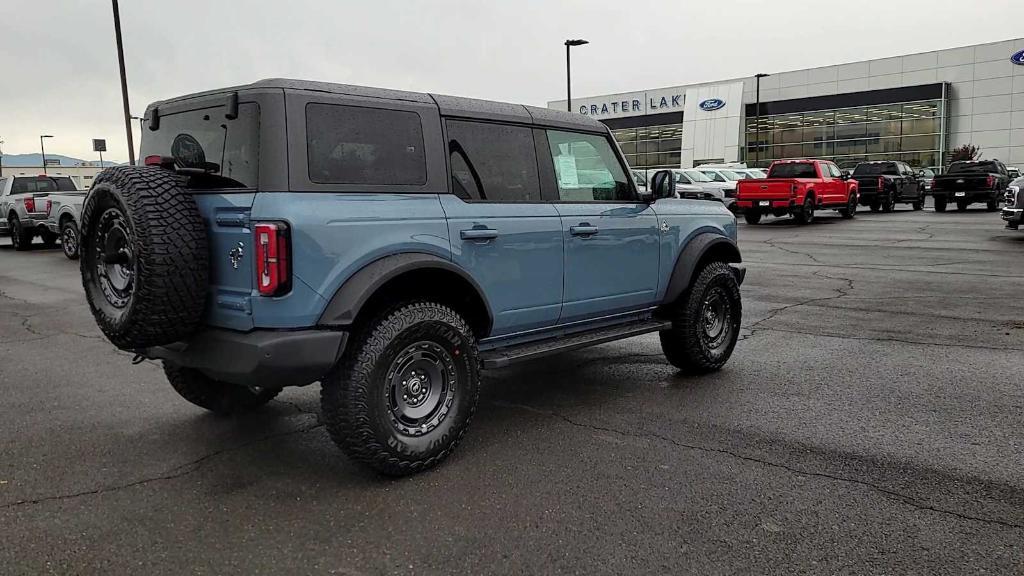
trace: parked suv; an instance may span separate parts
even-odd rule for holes
[[[911,203],[913,210],[923,210],[926,196],[922,183],[918,180],[918,174],[906,163],[895,161],[876,161],[859,163],[852,173],[852,179],[857,182],[859,193],[859,202],[861,206],[868,205],[873,212],[893,212],[896,203]]]
[[[53,246],[59,237],[47,228],[46,221],[50,203],[48,197],[51,193],[73,191],[77,190],[71,177],[39,175],[40,176],[11,176],[0,178],[0,235],[10,235],[12,244],[16,250],[28,250],[35,236],[41,237],[45,245]]]
[[[108,168],[97,177],[82,209],[81,272],[89,305],[101,330],[116,346],[162,362],[169,382],[185,400],[219,413],[252,409],[270,401],[283,387],[320,382],[323,417],[331,437],[349,456],[386,474],[399,475],[426,469],[447,457],[462,438],[477,404],[481,370],[656,331],[668,361],[684,372],[703,373],[722,368],[734,350],[740,325],[742,271],[734,216],[719,202],[655,197],[674,195],[675,175],[665,170],[652,178],[652,194],[641,194],[607,127],[586,117],[545,109],[437,95],[292,80],[267,80],[159,102],[148,107],[141,151],[146,165]]]

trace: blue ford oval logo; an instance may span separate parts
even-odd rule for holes
[[[724,100],[713,98],[700,102],[699,105],[700,109],[706,111],[712,111],[717,110],[723,108],[726,104]]]
[[[1017,52],[1011,56],[1011,62],[1018,65],[1024,65],[1024,50],[1022,50]]]

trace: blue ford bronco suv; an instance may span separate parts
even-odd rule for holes
[[[98,176],[82,208],[81,273],[88,302],[100,329],[115,346],[161,362],[171,386],[186,400],[219,414],[250,410],[269,402],[284,387],[321,383],[322,414],[331,437],[348,456],[388,475],[403,475],[430,468],[449,455],[463,436],[477,405],[482,370],[656,331],[668,361],[684,372],[701,373],[721,369],[735,348],[741,320],[740,284],[743,278],[734,217],[719,201],[674,198],[673,172],[655,173],[650,192],[639,190],[607,127],[586,117],[541,108],[445,96],[296,80],[266,80],[154,103],[147,108],[142,150],[145,165],[108,168]]]

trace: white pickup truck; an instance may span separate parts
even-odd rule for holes
[[[10,235],[15,250],[27,250],[36,236],[40,236],[46,246],[54,246],[59,236],[50,230],[46,223],[50,206],[50,194],[57,193],[78,191],[72,179],[66,176],[56,176],[41,175],[37,176],[9,176],[0,178],[0,235]]]

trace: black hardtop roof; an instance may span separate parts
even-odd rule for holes
[[[260,80],[250,84],[224,88],[181,96],[152,103],[146,110],[160,107],[166,104],[182,102],[191,99],[242,91],[269,89],[321,92],[333,94],[401,101],[435,104],[442,115],[448,116],[522,123],[595,132],[607,132],[605,125],[588,117],[563,111],[524,105],[453,96],[305,80],[275,78]]]

